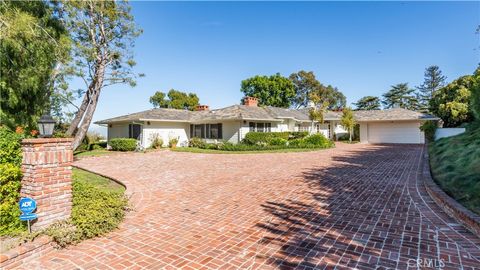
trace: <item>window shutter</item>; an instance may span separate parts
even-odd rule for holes
[[[222,125],[220,122],[217,126],[218,130],[218,137],[219,139],[223,139]]]
[[[133,136],[132,131],[132,124],[129,124],[128,129],[129,134],[128,132],[129,135],[127,136],[130,138],[132,138],[132,134]]]
[[[201,130],[201,138],[205,138],[205,126],[207,125],[203,124],[200,126],[202,127]]]
[[[190,138],[193,138],[194,137],[193,133],[194,135],[194,125],[190,125]]]

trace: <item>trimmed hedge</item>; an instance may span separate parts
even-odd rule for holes
[[[264,142],[260,141],[255,144],[248,144],[243,142],[238,144],[233,144],[229,142],[215,143],[206,143],[200,139],[196,138],[192,138],[189,143],[189,147],[194,147],[202,149],[206,149],[228,151],[254,151],[269,150],[292,149],[302,149],[300,148],[316,149],[329,148],[334,146],[334,143],[325,137],[321,134],[314,134],[304,138],[300,138],[288,140],[274,136],[269,138],[268,142]]]
[[[113,186],[108,179],[83,170],[73,169],[73,188],[72,192],[73,198],[73,204],[71,218],[68,220],[55,223],[46,230],[46,234],[51,236],[56,243],[61,247],[77,243],[83,240],[106,234],[118,227],[125,215],[128,205],[128,201],[124,194],[124,189]]]
[[[278,143],[279,141],[276,139],[290,140],[302,138],[304,138],[308,136],[308,132],[248,132],[242,142],[246,144],[254,145],[257,144],[270,144],[270,141],[273,140]]]
[[[137,144],[137,140],[133,138],[113,138],[115,139],[111,139],[108,143],[111,147],[113,151],[134,151],[136,148]]]
[[[76,227],[79,239],[86,239],[105,234],[106,233],[118,227],[119,223],[123,220],[125,214],[125,210],[127,206],[127,200],[124,195],[120,193],[99,188],[87,182],[75,181],[73,183],[73,194],[72,223]]]

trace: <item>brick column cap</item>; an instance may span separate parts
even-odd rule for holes
[[[22,144],[39,144],[56,143],[63,143],[72,142],[73,140],[73,138],[36,138],[32,139],[24,139],[22,140]]]

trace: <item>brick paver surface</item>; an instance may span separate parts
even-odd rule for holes
[[[420,269],[440,267],[447,269],[473,269],[480,266],[480,239],[467,231],[444,213],[430,198],[424,189],[420,175],[423,148],[419,146],[355,145],[338,144],[336,148],[317,152],[227,155],[181,153],[168,151],[89,158],[77,161],[76,165],[118,179],[127,185],[134,211],[129,213],[121,228],[103,237],[89,240],[62,250],[55,250],[22,266],[27,269],[179,269],[271,269],[275,268],[286,269],[354,269]]]

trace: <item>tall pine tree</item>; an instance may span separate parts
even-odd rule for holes
[[[398,107],[411,110],[418,110],[418,100],[414,94],[415,90],[411,88],[409,88],[408,83],[401,83],[396,85],[390,86],[392,87],[387,93],[383,94],[383,98],[382,103],[386,109],[394,108]]]
[[[424,75],[424,81],[421,85],[417,87],[418,93],[419,109],[423,111],[428,111],[429,103],[433,96],[436,91],[445,86],[446,76],[443,75],[439,67],[435,65],[426,68]]]

